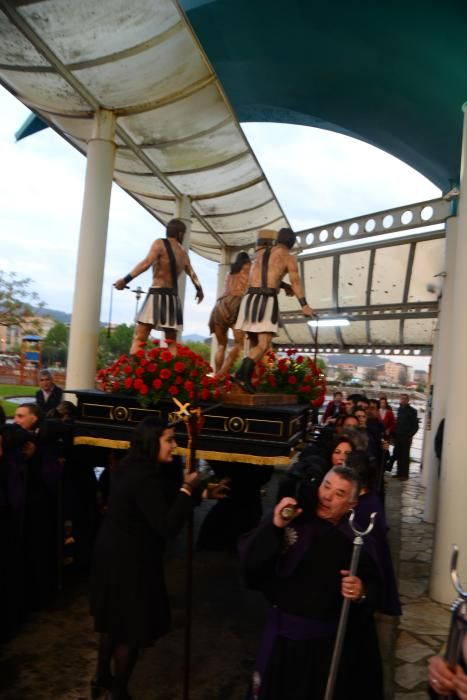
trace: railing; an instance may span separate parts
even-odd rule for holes
[[[30,368],[10,367],[0,365],[0,383],[11,385],[38,386],[39,380],[37,368]],[[64,371],[52,371],[53,381],[59,386],[64,387],[66,379],[66,372]]]

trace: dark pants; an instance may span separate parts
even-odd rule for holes
[[[405,478],[409,477],[410,451],[412,440],[412,436],[406,435],[396,435],[394,439],[394,453],[393,457],[394,461],[397,461],[397,476]]]

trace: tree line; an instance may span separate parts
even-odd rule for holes
[[[109,328],[101,328],[99,332],[97,364],[99,369],[110,365],[119,357],[129,351],[134,329],[134,325],[118,324],[109,332]],[[46,366],[66,366],[68,348],[69,330],[67,325],[57,321],[45,336],[42,346],[42,364]],[[203,356],[205,360],[209,362],[210,356],[210,347],[205,342],[190,342],[185,343],[195,352]]]

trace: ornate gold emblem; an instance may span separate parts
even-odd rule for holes
[[[129,412],[127,408],[123,406],[116,406],[115,408],[114,406],[112,413],[113,413],[113,417],[116,421],[120,422],[124,422],[128,420]]]
[[[227,424],[227,428],[232,432],[239,433],[244,432],[246,427],[246,423],[244,419],[240,417],[237,416],[229,418]]]

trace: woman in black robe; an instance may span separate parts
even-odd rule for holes
[[[173,451],[176,446],[173,430],[160,418],[148,417],[135,427],[129,451],[119,464],[112,478],[108,513],[97,538],[91,580],[90,603],[96,631],[100,634],[98,659],[96,675],[91,684],[91,696],[96,699],[107,689],[112,689],[112,700],[129,700],[128,683],[141,648],[152,645],[157,639],[168,632],[170,624],[170,609],[164,577],[163,560],[166,540],[179,532],[191,513],[195,494],[203,487],[196,473],[184,473],[173,464]],[[112,661],[114,674],[112,679],[111,668]]]

